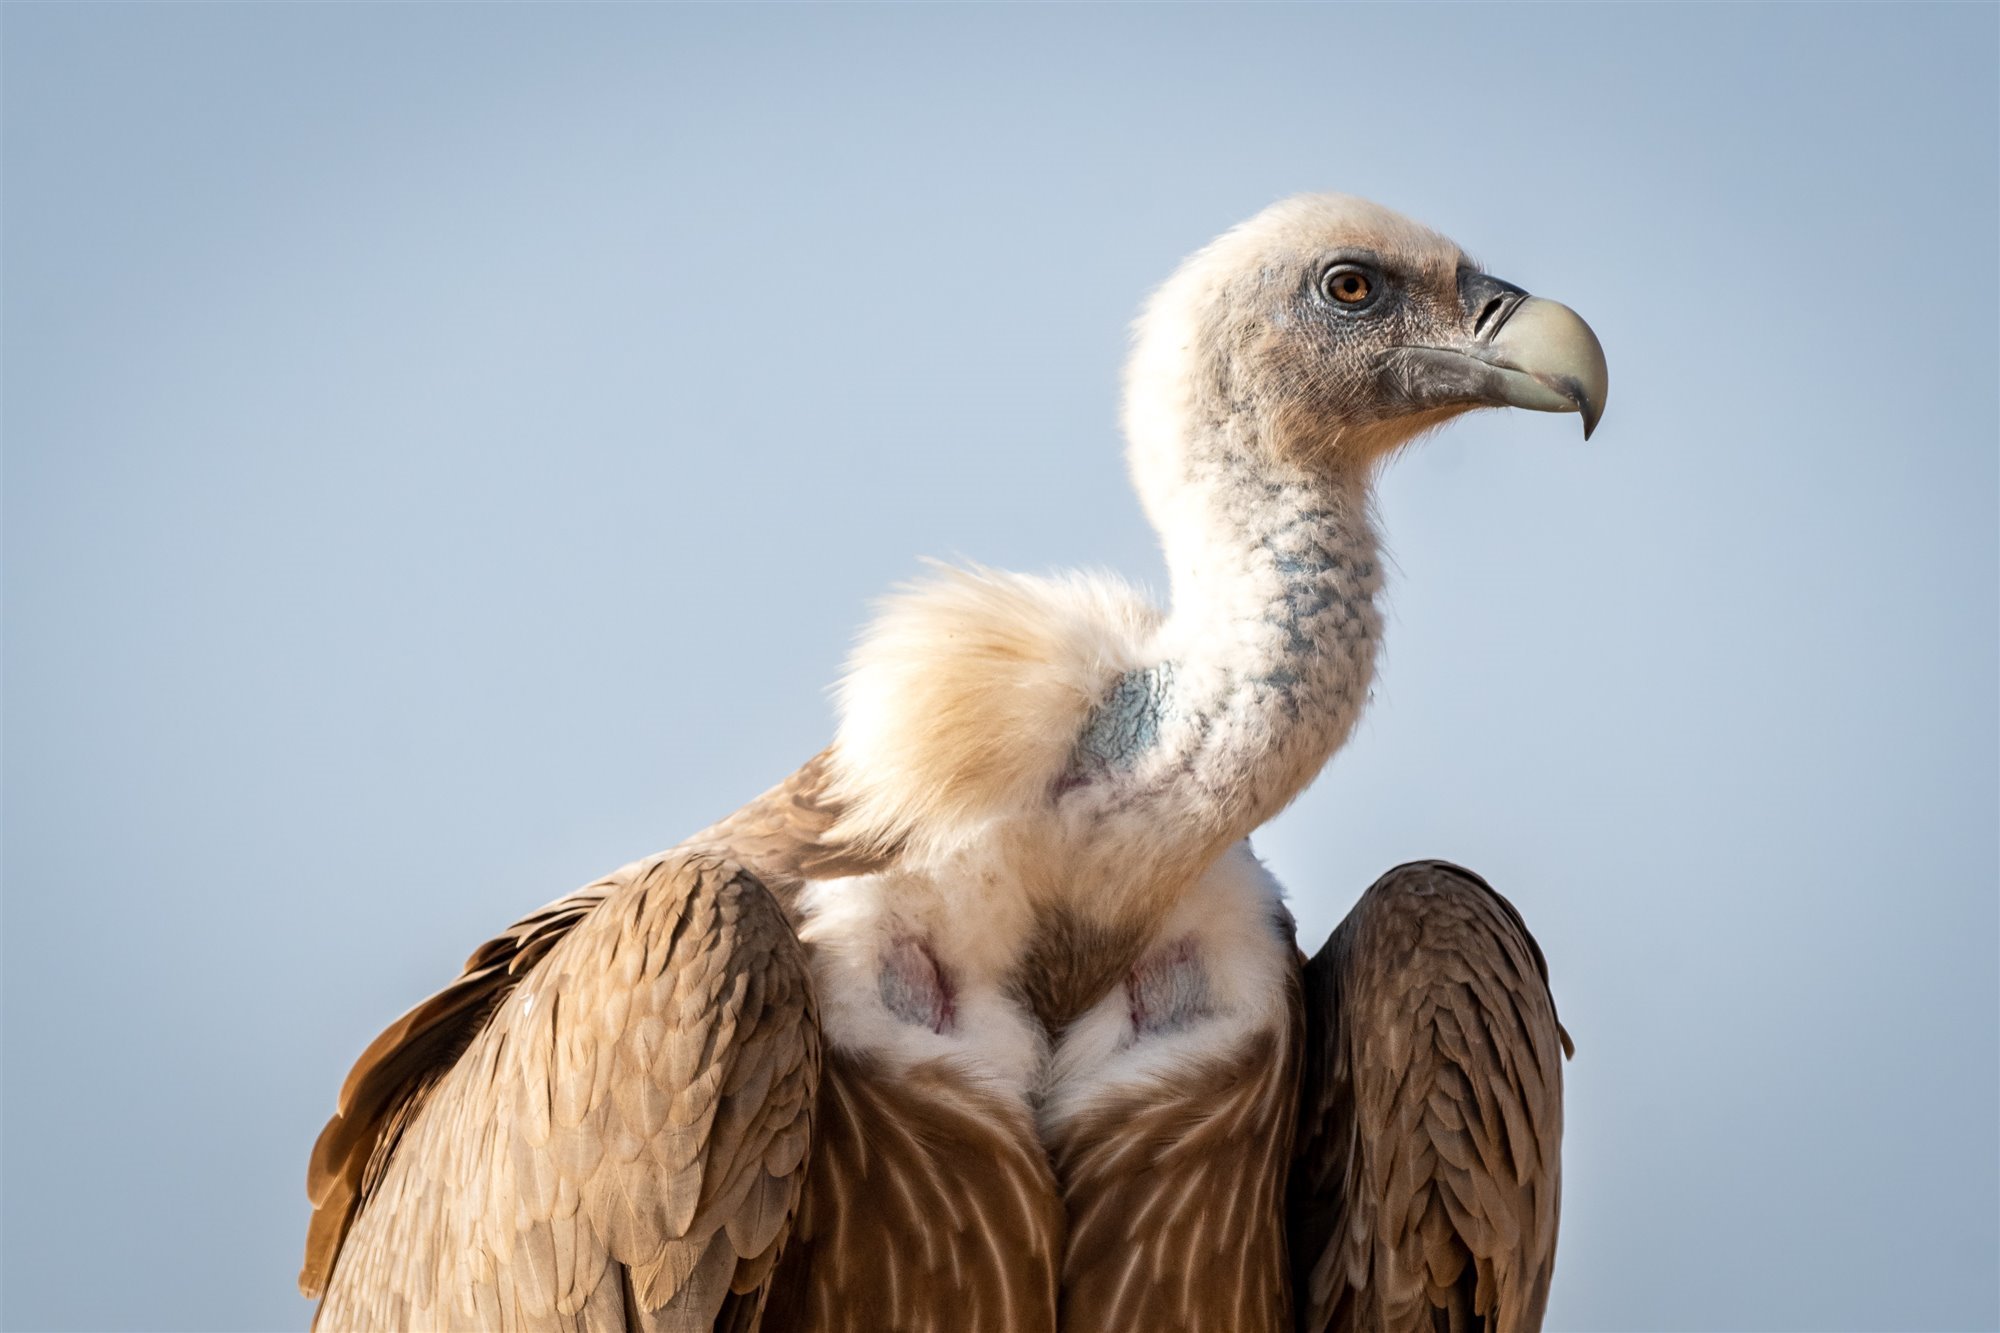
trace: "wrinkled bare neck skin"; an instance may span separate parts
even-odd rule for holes
[[[1218,803],[1230,842],[1248,833],[1287,804],[1346,739],[1367,700],[1381,626],[1374,599],[1382,584],[1378,544],[1364,484],[1329,479],[1240,448],[1191,458],[1197,481],[1190,489],[1205,521],[1176,533],[1169,551],[1175,602],[1165,637],[1181,667],[1178,703],[1193,724],[1181,735],[1187,771]]]

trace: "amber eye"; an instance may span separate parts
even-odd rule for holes
[[[1357,310],[1370,305],[1379,286],[1375,275],[1360,265],[1344,263],[1331,266],[1321,276],[1321,290],[1330,301],[1349,310]]]

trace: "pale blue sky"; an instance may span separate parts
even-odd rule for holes
[[[1370,195],[1451,233],[1499,274],[1582,310],[1610,352],[1611,409],[1587,447],[1572,419],[1516,414],[1466,420],[1393,468],[1380,497],[1395,562],[1385,668],[1370,719],[1315,789],[1261,839],[1314,947],[1379,870],[1415,855],[1461,859],[1510,893],[1543,943],[1572,1033],[1565,1223],[1550,1323],[1558,1329],[1988,1329],[2000,1324],[2000,851],[2000,424],[1996,416],[2000,12],[1991,7],[641,8],[11,5],[4,10],[4,1304],[9,1329],[296,1328],[305,1155],[351,1059],[378,1028],[513,916],[732,809],[827,739],[829,684],[870,599],[933,554],[1030,569],[1092,563],[1161,582],[1115,440],[1116,377],[1128,318],[1184,252],[1280,195],[1330,187]]]

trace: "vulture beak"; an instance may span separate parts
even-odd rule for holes
[[[1452,406],[1511,406],[1540,411],[1580,413],[1586,440],[1602,415],[1608,391],[1608,371],[1602,347],[1591,328],[1569,307],[1537,297],[1486,274],[1465,269],[1459,276],[1458,291],[1463,318],[1459,337],[1448,346],[1408,346],[1395,349],[1381,362],[1386,390],[1416,411]]]

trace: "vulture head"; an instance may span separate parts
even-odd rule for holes
[[[1187,260],[1152,299],[1139,321],[1127,375],[1126,420],[1137,478],[1150,509],[1187,478],[1189,454],[1251,452],[1306,470],[1366,477],[1372,463],[1431,428],[1473,408],[1506,406],[1580,414],[1587,438],[1604,408],[1609,381],[1603,352],[1591,329],[1574,312],[1479,270],[1453,242],[1376,204],[1343,195],[1310,195],[1282,201],[1225,234]]]

